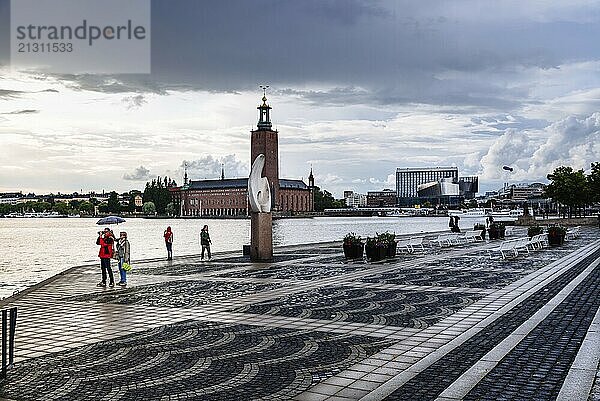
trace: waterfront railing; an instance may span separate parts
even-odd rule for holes
[[[1,360],[0,383],[6,379],[8,368],[12,366],[14,362],[14,351],[15,335],[17,316],[17,307],[13,307],[11,308],[2,310],[1,345],[1,353],[2,351]]]

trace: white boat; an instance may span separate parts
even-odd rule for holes
[[[471,208],[473,209],[457,210],[452,210],[448,211],[448,216],[463,218],[484,218],[491,215],[492,213],[491,209],[483,208]]]
[[[395,211],[387,212],[386,212],[385,216],[388,217],[408,217],[412,216],[408,213],[400,210],[393,210]]]
[[[51,218],[64,217],[55,211],[52,212],[28,212],[23,214],[19,216],[15,216],[15,217],[36,218]]]
[[[492,212],[491,216],[496,220],[501,221],[516,221],[519,217],[524,215],[524,212],[522,208],[518,208],[516,209],[505,209],[498,211],[496,211]]]

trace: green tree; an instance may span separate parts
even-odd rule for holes
[[[173,202],[169,202],[171,203],[168,203],[165,209],[165,211],[167,215],[171,216],[175,215],[175,206]]]
[[[70,208],[76,211],[80,210],[80,205],[85,201],[75,200],[71,200],[69,204]]]
[[[569,218],[573,216],[574,209],[588,204],[590,199],[588,183],[583,170],[574,171],[572,167],[561,166],[555,169],[553,173],[547,176],[551,180],[550,184],[546,186],[545,191],[546,196],[550,197],[554,200],[568,207],[568,212]]]
[[[119,213],[121,210],[121,206],[118,198],[118,194],[116,192],[112,191],[109,196],[108,203],[108,212],[113,213]]]
[[[80,203],[78,209],[77,209],[80,213],[91,214],[92,214],[94,210],[94,206],[91,202],[85,201],[84,201]]]
[[[52,210],[60,214],[61,215],[67,215],[71,214],[72,210],[70,206],[70,205],[65,202],[56,202],[54,206],[53,205]]]
[[[6,204],[0,204],[0,215],[6,215],[11,213],[17,211],[16,205]]]
[[[142,210],[145,215],[152,215],[156,214],[156,207],[154,203],[150,201],[149,202],[145,202],[143,205]]]
[[[167,187],[168,183],[168,179],[166,176],[163,181],[160,177],[156,177],[158,178],[147,183],[143,195],[143,202],[152,202],[155,204],[157,212],[160,214],[165,214],[166,210],[166,206],[172,201],[171,193],[169,191]]]
[[[600,202],[600,162],[596,162],[591,164],[591,170],[590,174],[586,177],[587,179],[587,184],[590,197],[590,202]]]
[[[314,187],[314,207],[315,211],[322,211],[325,209],[337,208],[341,208],[345,207],[345,203],[343,199],[341,200],[336,200],[331,193],[326,190],[322,190],[318,187]]]
[[[43,202],[27,202],[26,205],[31,204],[31,208],[36,212],[43,212],[50,211],[52,207],[51,203],[41,201]]]
[[[106,214],[110,213],[108,204],[106,203],[102,203],[98,205],[98,211],[102,214]]]

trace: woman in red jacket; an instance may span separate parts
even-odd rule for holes
[[[103,232],[98,232],[99,235],[97,239],[96,244],[100,246],[99,255],[101,263],[102,277],[102,281],[96,286],[102,287],[106,287],[106,279],[107,273],[109,278],[109,286],[114,288],[114,279],[112,270],[110,264],[114,251],[114,236],[109,228],[105,228]]]
[[[170,226],[168,226],[163,235],[164,237],[165,243],[167,250],[168,256],[167,260],[172,260],[173,256],[172,251],[173,238],[173,234],[172,230]]]

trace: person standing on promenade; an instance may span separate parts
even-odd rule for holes
[[[459,223],[460,217],[456,216],[454,216],[454,221],[453,225],[451,229],[452,232],[456,233],[460,233],[461,231],[459,227]]]
[[[201,231],[200,235],[200,239],[202,248],[201,259],[202,261],[204,258],[204,254],[206,249],[208,253],[207,255],[209,260],[211,259],[211,252],[210,245],[212,241],[211,241],[208,229],[208,225],[204,225],[204,226]]]
[[[114,236],[109,228],[105,228],[104,231],[98,232],[99,235],[97,239],[96,244],[100,246],[99,257],[101,262],[102,280],[97,286],[102,287],[106,287],[106,279],[108,273],[109,281],[109,285],[114,288],[114,279],[112,270],[110,264],[114,251]]]
[[[116,244],[117,251],[118,257],[118,263],[120,276],[120,280],[118,285],[125,286],[127,285],[126,271],[122,268],[124,263],[130,264],[130,244],[127,238],[127,232],[120,232],[120,237]]]
[[[168,256],[167,260],[172,260],[172,249],[173,237],[173,233],[170,226],[168,226],[164,233],[164,238]]]

